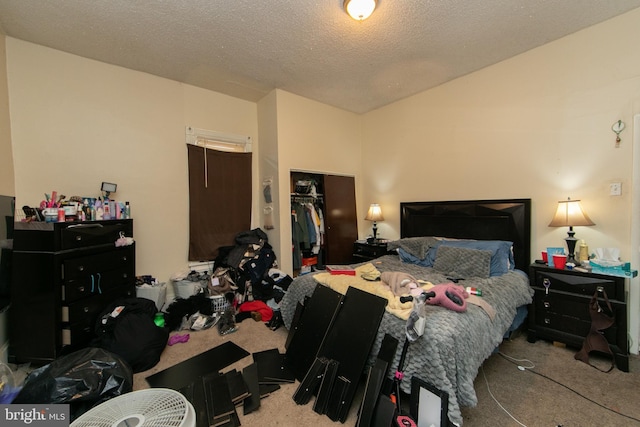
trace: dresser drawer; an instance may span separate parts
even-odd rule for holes
[[[76,324],[87,319],[94,322],[99,314],[108,304],[116,299],[123,297],[127,297],[135,295],[135,285],[123,286],[100,294],[74,302],[62,307],[62,322],[70,324]]]
[[[62,332],[62,345],[65,346],[70,345],[75,346],[89,342],[94,336],[95,324],[96,318],[91,319],[87,318],[77,323],[63,327]]]
[[[134,245],[126,247],[120,249],[88,256],[67,259],[63,263],[63,279],[68,280],[79,278],[107,270],[127,269],[134,265]]]
[[[105,307],[105,300],[99,296],[95,296],[91,298],[87,298],[77,302],[71,303],[67,306],[62,306],[62,322],[73,324],[81,321],[85,319],[95,319],[98,314]]]
[[[112,221],[77,223],[60,229],[60,241],[61,249],[63,250],[110,244],[114,245],[116,240],[119,238],[121,233],[129,238],[133,235],[132,221],[121,221],[115,220]]]
[[[133,284],[135,276],[135,250],[133,245],[123,248],[87,256],[67,259],[62,264],[63,275],[62,290],[62,301],[69,303],[91,295],[100,294],[112,289],[129,284]]]
[[[558,273],[551,271],[537,271],[535,275],[535,282],[531,285],[543,289],[548,287],[549,291],[559,291],[588,296],[590,297],[599,289],[603,289],[611,300],[625,301],[624,282],[613,278],[591,275],[591,277],[583,276],[574,274]]]
[[[582,341],[589,331],[591,323],[583,320],[570,317],[557,313],[546,313],[542,314],[538,313],[540,321],[538,322],[540,327],[553,329],[551,330],[564,333],[578,337],[577,342],[572,344],[578,345],[582,344]],[[615,324],[613,326],[605,330],[603,334],[604,336],[611,345],[622,348],[623,346],[619,345],[621,341],[617,341],[620,334],[619,328],[617,328]]]
[[[114,220],[79,222],[63,222],[49,223],[45,222],[15,223],[14,238],[14,251],[58,252],[100,246],[109,246],[114,247],[115,241],[119,238],[121,233],[128,237],[133,237],[133,219]]]
[[[561,292],[547,292],[536,288],[534,296],[534,307],[541,312],[558,314],[590,322],[589,305],[591,298],[586,296],[570,294]]]
[[[66,281],[62,287],[62,301],[69,303],[92,295],[101,294],[126,285],[134,283],[134,277],[133,266],[126,266],[116,270],[109,270],[80,277]]]
[[[129,284],[133,284],[135,275],[135,250],[133,245],[126,247],[112,250],[92,255],[67,259],[63,263],[62,301],[69,303],[93,295],[101,294],[113,289]]]

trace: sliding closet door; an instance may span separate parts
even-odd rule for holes
[[[357,225],[355,191],[355,181],[353,177],[330,175],[324,175],[325,219],[327,256],[326,264],[352,264],[353,243],[357,240]]]

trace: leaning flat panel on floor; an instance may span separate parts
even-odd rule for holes
[[[290,333],[294,333],[286,353],[285,362],[293,372],[297,380],[302,381],[316,358],[320,348],[340,306],[343,296],[339,293],[324,285],[317,285],[311,297],[307,302],[298,324],[292,326]]]
[[[358,385],[384,313],[387,300],[372,294],[353,287],[349,287],[344,298],[342,305],[334,321],[320,350],[319,355],[328,359],[336,360],[339,364],[337,373],[338,383],[334,386],[329,402],[340,402],[335,406],[329,404],[327,414],[331,420],[344,422]],[[343,394],[341,399],[334,396],[337,392]]]

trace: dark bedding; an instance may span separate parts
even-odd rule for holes
[[[473,383],[483,361],[488,358],[499,344],[515,318],[518,307],[529,304],[533,293],[526,275],[518,270],[511,270],[502,275],[483,278],[467,278],[459,284],[475,287],[482,291],[482,298],[496,310],[496,316],[492,321],[483,308],[469,303],[465,312],[460,313],[438,306],[427,306],[427,319],[424,334],[409,346],[404,367],[405,375],[400,388],[410,394],[411,376],[417,376],[449,394],[449,419],[457,425],[462,425],[460,406],[474,406],[478,403]],[[396,255],[388,255],[371,262],[379,271],[406,272],[415,277],[436,284],[450,282],[445,274],[434,269],[404,262]],[[290,329],[297,303],[311,295],[317,283],[312,273],[294,279],[280,305],[285,326]],[[401,347],[405,340],[406,321],[386,311],[368,360],[371,366],[374,362],[385,334],[389,334],[398,339],[400,344],[389,372],[390,377],[398,366]]]

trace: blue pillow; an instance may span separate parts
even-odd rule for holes
[[[421,259],[407,251],[401,248],[396,249],[402,262],[418,265],[425,267],[432,267],[433,265],[428,256],[423,259]]]
[[[441,242],[434,247],[430,248],[424,261],[433,265],[437,256],[437,247],[442,245],[481,250],[486,250],[491,251],[490,276],[500,276],[514,269],[515,265],[512,249],[513,243],[508,241],[488,240],[446,240]]]

